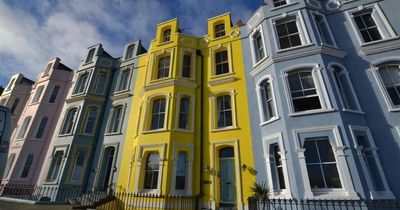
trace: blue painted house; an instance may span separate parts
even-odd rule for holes
[[[400,53],[400,14],[395,11],[398,6],[398,0],[266,0],[241,29],[248,90],[250,101],[252,136],[257,182],[266,181],[272,192],[272,198],[337,199],[390,199],[400,197],[400,185],[397,180],[400,174],[396,161],[400,159],[399,145],[400,141]]]

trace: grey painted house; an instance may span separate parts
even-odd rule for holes
[[[273,190],[272,197],[277,198],[334,199],[389,199],[400,196],[400,185],[397,181],[400,171],[395,162],[400,159],[399,145],[400,141],[400,40],[400,14],[395,11],[398,6],[398,0],[265,0],[265,4],[258,9],[242,28],[243,46],[249,98],[254,99],[248,103],[252,122],[253,147],[258,181],[266,181]]]

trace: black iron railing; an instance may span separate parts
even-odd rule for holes
[[[399,200],[307,200],[285,199],[271,199],[267,201],[256,201],[249,198],[249,210],[398,210],[400,209]]]

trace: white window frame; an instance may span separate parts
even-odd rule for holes
[[[222,77],[233,74],[234,72],[232,61],[232,49],[231,43],[225,43],[227,44],[222,44],[212,47],[210,47],[209,52],[210,57],[209,61],[210,77],[211,79],[216,78]],[[224,74],[220,74],[218,75],[217,76],[216,71],[215,54],[218,52],[223,51],[226,50],[227,52],[228,58],[229,72]]]
[[[171,77],[174,69],[174,48],[172,48],[165,50],[160,50],[162,51],[153,54],[152,57],[152,62],[148,62],[150,63],[149,69],[153,70],[152,71],[151,75],[150,73],[149,76],[148,81],[153,82],[161,81],[172,78]],[[158,79],[157,77],[159,60],[164,57],[168,57],[166,56],[170,56],[170,62],[169,71],[169,75],[166,77],[165,77]]]
[[[50,71],[53,66],[53,64],[55,63],[51,62],[47,64],[44,72],[43,73],[42,77],[44,77],[48,76]]]
[[[171,194],[174,195],[183,195],[188,196],[192,195],[193,185],[192,187],[193,173],[192,175],[193,170],[194,156],[193,157],[194,152],[194,148],[193,144],[177,143],[173,143],[173,154],[172,152],[173,162],[172,176],[171,185]],[[176,175],[178,156],[180,152],[185,152],[186,154],[187,167],[186,170],[186,189],[182,190],[177,190],[175,189],[176,179]]]
[[[266,75],[259,79],[259,80],[256,84],[256,88],[255,88],[257,95],[257,99],[260,116],[260,126],[270,123],[279,119],[280,119],[279,115],[278,114],[278,109],[275,95],[274,90],[274,86],[273,82],[274,80],[272,76],[270,75]],[[261,84],[267,80],[271,87],[271,96],[273,101],[274,109],[275,110],[271,110],[274,112],[274,116],[269,119],[268,120],[264,118],[265,114],[263,113],[265,112],[263,104],[264,104],[263,98],[262,95],[262,89]]]
[[[312,44],[310,39],[306,25],[301,11],[300,10],[296,12],[286,13],[282,13],[282,15],[270,19],[270,24],[273,29],[274,32],[272,34],[277,52],[284,52],[289,50],[296,49],[307,46]],[[291,15],[296,21],[296,23],[301,42],[301,45],[283,49],[281,49],[279,42],[279,37],[277,33],[276,26],[276,22],[283,19],[290,17]]]
[[[363,46],[381,42],[387,40],[391,39],[398,38],[398,37],[378,4],[374,3],[375,4],[357,6],[359,7],[356,8],[348,11],[346,11],[346,15],[356,35],[356,37],[360,45]],[[361,11],[365,9],[372,9],[372,11],[371,15],[373,19],[382,38],[381,40],[377,40],[369,42],[364,42],[357,25],[356,25],[353,14]],[[383,24],[383,25],[379,23],[380,22],[384,23]],[[377,18],[379,18],[379,21],[377,21]]]
[[[291,192],[289,174],[287,164],[287,152],[284,145],[283,140],[283,136],[281,132],[279,132],[262,138],[262,143],[264,155],[264,158],[266,166],[266,174],[267,178],[268,186],[270,186],[272,191],[272,198],[281,198],[290,199],[292,195]],[[286,189],[278,189],[279,187],[275,180],[273,180],[272,171],[272,167],[270,159],[273,154],[270,154],[270,147],[275,144],[279,145],[280,150],[279,154],[280,153],[285,184]]]
[[[297,129],[293,130],[293,135],[295,142],[295,150],[297,154],[298,161],[300,165],[301,175],[303,178],[304,199],[335,199],[354,200],[358,200],[359,198],[356,192],[350,175],[350,171],[349,166],[347,162],[347,158],[352,158],[349,156],[347,156],[345,151],[346,147],[343,143],[339,130],[339,128],[336,124],[332,126],[329,126],[306,128]],[[303,146],[304,144],[305,138],[314,137],[320,137],[323,136],[327,136],[332,147],[335,156],[336,164],[342,188],[334,188],[316,189],[312,189],[309,181],[309,177],[306,163],[305,158],[305,150]]]
[[[395,112],[400,111],[400,105],[394,105],[388,93],[381,77],[378,71],[379,71],[379,67],[384,66],[389,64],[398,65],[400,70],[400,57],[391,59],[393,58],[386,59],[380,62],[374,63],[376,64],[371,64],[371,66],[370,67],[377,81],[378,86],[381,92],[388,107],[388,111],[391,112]]]
[[[146,106],[145,111],[142,117],[143,117],[143,125],[142,129],[142,133],[147,133],[158,132],[167,131],[168,129],[169,114],[169,110],[171,99],[172,98],[171,93],[167,93],[163,92],[165,93],[157,93],[149,96],[146,101]],[[165,98],[166,102],[165,112],[164,119],[164,124],[163,128],[151,130],[151,126],[152,116],[151,118],[153,104],[154,100],[156,100],[160,98]]]
[[[236,104],[236,91],[233,89],[222,89],[220,90],[212,93],[212,94],[209,98],[210,116],[210,131],[213,132],[229,130],[233,129],[237,129],[237,118],[236,109],[237,111]],[[231,99],[232,121],[232,126],[225,127],[219,128],[217,126],[217,97],[221,96],[222,95],[230,95]]]
[[[137,44],[135,43],[130,43],[130,44],[126,46],[126,49],[124,53],[124,60],[129,60],[134,58],[135,56],[135,49],[137,48]],[[129,58],[128,53],[130,53],[130,49],[132,49],[132,56],[130,57]]]
[[[79,72],[77,76],[77,79],[76,79],[72,93],[72,95],[80,95],[86,93],[88,89],[89,85],[89,81],[90,81],[92,76],[91,72],[93,71],[89,70],[84,70],[86,71]],[[83,74],[87,74],[87,78],[84,84],[83,84],[84,86],[83,90],[80,92],[76,92],[78,87],[78,83],[81,78],[82,75],[85,75]]]
[[[254,31],[250,33],[249,37],[251,52],[253,63],[253,68],[263,61],[268,58],[267,50],[264,35],[262,24],[259,25],[253,30]],[[254,39],[254,34],[258,32],[259,32],[261,37],[262,43],[263,45],[264,57],[257,61],[257,57],[255,52]]]
[[[96,77],[96,79],[95,84],[93,88],[93,92],[94,94],[103,95],[107,92],[107,87],[109,80],[109,76],[108,72],[102,71],[98,71]],[[105,76],[105,80],[104,87],[102,92],[97,92],[98,84],[99,86],[100,79],[103,74]]]
[[[68,149],[68,145],[64,145],[60,146],[54,147],[53,151],[48,158],[49,159],[44,180],[45,183],[57,183],[59,182],[60,174],[62,174],[64,170],[64,166],[65,160],[67,156]],[[61,157],[60,169],[59,170],[54,180],[48,180],[48,175],[50,171],[53,157],[58,151],[62,151],[63,153]]]
[[[81,133],[85,135],[92,136],[96,133],[96,127],[99,120],[99,116],[101,111],[100,107],[96,105],[90,105],[86,107],[85,113],[84,124],[83,122]],[[92,109],[96,109],[97,111],[96,115],[95,120],[93,123],[93,129],[91,133],[85,133],[86,129],[89,118],[90,112]]]
[[[350,78],[348,70],[342,65],[338,63],[334,62],[330,62],[332,63],[329,63],[327,68],[331,73],[332,79],[333,77],[334,82],[333,82],[337,93],[338,93],[340,104],[341,104],[343,108],[342,110],[348,112],[353,112],[357,113],[362,114],[364,113],[361,108],[358,98],[354,90],[354,88]],[[344,103],[342,94],[339,92],[339,88],[337,84],[336,85],[335,71],[334,73],[335,69],[334,66],[337,66],[342,69],[343,73],[341,74],[344,74],[350,89],[350,91],[351,97],[353,97],[355,104],[357,108],[353,110],[353,109],[346,108],[345,103]]]
[[[96,50],[97,52],[96,48],[91,48],[88,52],[85,58],[85,62],[84,62],[85,64],[93,62],[93,59],[96,54]],[[91,52],[93,52],[93,55],[90,55]]]
[[[337,47],[337,43],[336,43],[335,39],[331,30],[331,28],[327,20],[325,15],[321,13],[316,11],[312,11],[311,14],[312,14],[312,18],[311,18],[314,23],[315,27],[316,27],[317,33],[319,37],[322,44],[334,47]],[[325,39],[323,35],[318,28],[319,28],[319,26],[315,19],[316,14],[317,15],[322,17],[322,21],[325,22],[328,32],[329,37],[332,41],[333,42],[332,45],[327,43],[324,43],[323,42],[324,38]],[[326,42],[326,40],[324,41]]]
[[[41,85],[37,87],[34,94],[32,98],[31,104],[33,104],[40,103],[43,95],[44,95],[45,87],[45,85]]]
[[[131,79],[133,68],[133,67],[128,66],[120,69],[119,70],[117,80],[114,93],[116,94],[122,92],[124,92],[130,90]],[[121,84],[122,80],[122,76],[124,71],[129,71],[128,75],[127,76],[127,83],[126,88],[120,89],[119,88]]]
[[[176,102],[175,122],[175,129],[176,131],[185,132],[194,132],[195,122],[195,108],[196,100],[194,95],[189,93],[185,93],[181,92],[183,93],[178,93],[176,97],[175,96]],[[179,128],[179,122],[180,104],[181,100],[184,96],[185,97],[189,98],[189,108],[188,125],[189,123],[188,129],[185,129]]]
[[[77,122],[79,118],[81,107],[71,106],[73,107],[68,107],[68,109],[66,109],[64,116],[63,121],[60,128],[59,134],[60,136],[69,135],[73,134],[75,131],[76,125],[78,124]],[[78,109],[76,110],[75,119],[72,120],[74,121],[70,132],[68,133],[62,133],[67,119],[68,114],[70,110],[74,109],[74,108]]]
[[[359,159],[363,174],[365,178],[369,192],[370,199],[396,199],[391,191],[384,172],[380,161],[377,152],[378,148],[376,146],[373,138],[369,128],[367,127],[349,125],[349,129],[352,137],[354,148],[356,149],[358,158]],[[376,191],[374,190],[372,178],[364,159],[362,152],[363,146],[358,145],[356,134],[356,132],[361,132],[365,134],[370,145],[370,149],[373,154],[380,177],[382,181],[383,187],[386,189],[383,191]]]
[[[113,106],[109,113],[108,126],[107,124],[106,134],[122,134],[122,128],[124,124],[125,114],[126,109],[127,105],[125,104],[115,103],[117,104],[113,104]],[[121,112],[120,122],[116,132],[109,130],[112,128],[110,127],[114,125],[114,114],[116,110],[117,107],[121,107],[122,111]]]
[[[287,100],[289,111],[289,116],[294,116],[310,114],[333,111],[332,107],[322,74],[322,69],[319,64],[303,64],[296,66],[287,68],[283,70],[283,77],[282,77],[285,88],[284,88]],[[312,75],[314,82],[315,87],[321,104],[321,108],[317,109],[295,112],[291,95],[289,83],[288,78],[288,72],[289,72],[298,70],[308,68],[312,71]]]
[[[177,77],[185,79],[196,80],[196,52],[194,49],[186,48],[181,48],[180,51],[180,59],[179,63],[180,65],[179,72],[179,76]],[[185,53],[187,55],[188,53],[191,57],[190,75],[190,78],[184,77],[182,76],[183,70],[183,65],[184,57]]]
[[[4,169],[5,169],[3,176],[2,174],[2,179],[7,179],[10,175],[12,173],[10,173],[13,169],[14,164],[15,160],[16,153],[11,153],[7,158],[6,164]],[[13,157],[12,158],[12,159],[9,158]],[[7,167],[8,166],[10,167]]]
[[[32,123],[32,116],[27,116],[27,118],[26,116],[22,122],[21,126],[18,130],[18,132],[16,138],[16,139],[21,140],[25,139],[28,134],[30,130],[30,126]],[[24,130],[23,136],[21,133],[23,128]],[[25,125],[27,126],[24,126]]]

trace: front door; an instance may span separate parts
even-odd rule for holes
[[[234,154],[233,149],[234,148],[230,147],[229,148],[225,148],[221,149],[219,155],[220,153],[219,159],[220,157],[219,165],[220,163],[220,187],[221,207],[226,206],[226,207],[231,206],[235,206],[236,200],[236,194],[235,169]]]
[[[115,149],[114,147],[108,147],[104,150],[104,154],[102,164],[102,169],[100,173],[100,189],[103,190],[107,190],[110,186],[108,185],[112,184],[109,182],[112,180],[114,171],[113,170],[114,157]]]

